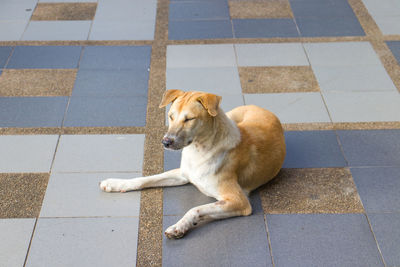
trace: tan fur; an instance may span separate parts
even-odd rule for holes
[[[190,182],[206,195],[216,198],[217,202],[193,208],[187,212],[183,218],[174,225],[168,228],[165,233],[170,238],[180,238],[190,229],[197,225],[208,221],[236,216],[251,215],[252,209],[247,196],[251,191],[273,179],[282,167],[286,151],[283,130],[278,118],[268,110],[255,106],[241,106],[225,114],[219,107],[221,97],[201,92],[185,92],[178,90],[167,90],[160,105],[162,107],[172,103],[169,113],[169,129],[164,139],[173,141],[170,148],[175,149],[183,149],[180,169],[173,170],[162,174],[129,180],[111,179],[102,182],[100,186],[105,191],[125,191],[141,189],[146,187],[179,185]]]

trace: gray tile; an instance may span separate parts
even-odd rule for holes
[[[352,168],[351,171],[353,177],[359,194],[363,203],[363,205],[368,214],[371,213],[400,212],[400,198],[399,194],[400,188],[400,167],[378,168]]]
[[[320,93],[276,93],[272,94],[244,94],[246,105],[254,104],[269,110],[277,115],[282,123],[301,123],[324,122],[330,122],[329,116]]]
[[[400,15],[395,16],[391,17],[390,16],[382,15],[383,16],[378,16],[374,17],[374,19],[381,31],[384,35],[400,35]]]
[[[400,41],[388,41],[386,42],[388,46],[397,60],[397,61],[400,66]]]
[[[207,68],[168,68],[166,74],[166,85],[167,89],[178,89],[194,91],[203,91],[221,95],[222,94],[240,94],[242,93],[238,70],[236,67],[211,67]]]
[[[347,165],[340,148],[335,132],[331,131],[296,131],[292,132],[285,132],[285,136],[287,153],[283,168],[318,168],[339,167],[343,167]]]
[[[313,37],[346,36],[363,36],[365,35],[364,31],[359,22],[355,16],[351,16],[347,17],[308,17],[304,17],[296,18],[296,22],[300,32],[301,37]]]
[[[136,253],[138,230],[138,218],[60,218],[58,219],[39,219],[36,228],[29,255],[26,266],[128,266],[133,266],[136,262]],[[51,253],[42,253],[45,251],[51,251]]]
[[[98,2],[98,0],[39,0],[39,2],[50,3],[65,3],[69,2],[67,3],[74,2]]]
[[[11,55],[12,47],[6,46],[2,46],[4,47],[0,47],[0,69],[4,67],[10,55]]]
[[[132,25],[141,21],[146,20],[150,20],[155,21],[157,4],[157,0],[120,0],[116,1],[110,0],[102,0],[98,2],[98,6],[96,11],[96,15],[94,21],[124,22],[128,22]]]
[[[133,216],[139,216],[140,206],[140,191],[124,193],[118,193],[112,194],[101,191],[98,185],[102,180],[109,178],[130,178],[139,177],[141,173],[79,173],[69,174],[53,173],[50,177],[45,196],[43,202],[40,217],[80,217]]]
[[[28,23],[28,21],[22,20],[13,20],[1,21],[0,19],[0,41],[16,41],[20,40],[25,30],[26,26]]]
[[[155,20],[150,19],[146,20],[134,21],[117,21],[97,20],[95,19],[92,26],[89,37],[89,40],[150,40],[154,40]],[[114,30],[118,28],[118,31]]]
[[[178,151],[164,150],[164,171],[166,171],[178,168],[180,167],[181,157],[181,151]]]
[[[79,65],[80,69],[103,69],[107,70],[112,69],[116,70],[125,69],[134,69],[140,67],[149,68],[150,64],[151,46],[86,46],[84,49],[83,55]]]
[[[228,3],[224,1],[199,1],[195,2],[171,2],[169,8],[169,20],[201,20],[222,19],[229,20],[229,12]]]
[[[400,166],[400,130],[354,130],[350,131],[337,131],[344,153],[345,157],[349,163],[350,166]]]
[[[52,69],[50,68],[58,69],[62,69],[66,68],[69,69],[73,68],[77,68],[81,52],[81,46],[16,46],[9,62],[7,65],[7,68],[18,69],[24,69],[43,68]]]
[[[300,43],[280,43],[278,44],[235,44],[235,47],[239,66],[309,66],[309,62],[305,53],[303,47]]]
[[[354,13],[347,0],[338,0],[332,1],[322,0],[324,1],[318,0],[306,0],[308,1],[291,0],[290,5],[293,13],[296,18],[305,17],[322,17],[320,18],[334,17],[339,20],[345,17],[355,16]]]
[[[388,214],[372,214],[368,216],[370,221],[378,243],[380,249],[382,253],[384,259],[387,266],[400,266],[400,248],[399,244],[400,236],[400,213],[390,213]]]
[[[370,65],[380,65],[382,64],[370,43],[368,42],[332,42],[330,43],[305,43],[304,46],[309,59],[312,66],[318,65],[331,66],[347,66]]]
[[[368,11],[374,18],[377,16],[400,16],[400,3],[396,0],[385,0],[383,3],[372,0],[362,0],[362,1],[368,10]]]
[[[31,237],[35,222],[35,219],[0,219],[0,239],[7,242],[0,242],[0,251],[3,251],[0,255],[0,262],[5,266],[23,266],[28,249]]]
[[[68,101],[68,97],[2,97],[0,100],[0,127],[61,127],[62,122]]]
[[[107,97],[109,98],[101,97],[72,97],[68,109],[64,123],[64,126],[69,127],[113,127],[136,126],[145,126],[146,122],[146,117],[147,97],[139,96],[134,97]]]
[[[137,68],[129,70],[84,70],[80,69],[77,74],[77,76],[72,94],[72,96],[96,96],[100,97],[119,96],[140,96],[147,97],[149,72],[146,68]]]
[[[233,38],[232,27],[231,22],[228,18],[227,20],[198,20],[194,21],[190,20],[170,21],[169,24],[169,30],[168,32],[170,40],[178,40],[201,39],[212,39],[229,38]]]
[[[211,67],[235,67],[236,65],[235,54],[234,49],[232,44],[217,44],[215,45],[169,45],[167,48],[167,68],[183,68],[192,67],[196,68]]]
[[[7,0],[2,0],[2,7],[0,11],[0,20],[21,20],[28,21],[30,18],[36,5],[37,0],[21,0],[17,1]]]
[[[329,92],[331,91],[348,92],[352,91],[365,92],[397,91],[397,90],[390,77],[382,65],[349,66],[323,66],[317,65],[313,66],[313,70],[320,86],[321,90]]]
[[[234,19],[232,20],[234,32],[234,36],[237,38],[263,38],[286,37],[300,37],[296,25],[293,20],[294,19],[279,18],[277,19]]]
[[[144,135],[63,135],[60,139],[53,167],[53,172],[142,172],[144,139]]]
[[[245,105],[244,104],[243,94],[221,94],[222,99],[221,102],[220,106],[223,111],[226,112],[227,112],[239,106]]]
[[[22,40],[88,40],[89,31],[91,26],[92,21],[31,21],[22,37]]]
[[[400,96],[398,92],[394,91],[395,92],[323,92],[323,96],[333,122],[351,122],[398,121],[400,120]]]
[[[362,267],[371,266],[384,266],[381,261],[377,247],[365,215],[361,214],[293,214],[289,215],[267,215],[267,222],[270,235],[273,258],[276,266],[358,266]]]
[[[41,173],[49,172],[50,170],[58,139],[58,135],[9,135],[0,136],[0,172],[7,173],[38,172],[43,172]]]
[[[213,222],[200,227],[187,234],[183,239],[177,240],[168,240],[164,236],[163,245],[163,266],[265,266],[272,266],[263,215],[253,215],[246,217],[232,218],[224,220]],[[177,222],[181,218],[174,216],[164,216],[164,229],[169,226]],[[251,242],[246,242],[243,240],[251,240]]]

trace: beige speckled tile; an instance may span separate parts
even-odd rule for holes
[[[283,169],[277,177],[260,190],[260,194],[263,208],[265,213],[274,214],[301,213],[363,213],[364,211],[352,177],[350,171],[344,168],[323,168],[319,169]]]
[[[228,1],[231,17],[231,18],[235,19],[258,18],[292,18],[293,14],[288,0],[245,0],[230,0]]]
[[[319,87],[311,67],[307,66],[280,66],[278,67],[239,67],[239,74],[243,93],[277,93],[300,92],[319,92]]]
[[[33,218],[39,216],[39,214],[49,177],[49,173],[12,173],[14,174],[0,173],[0,218]]]
[[[34,11],[32,15],[31,20],[41,20],[45,21],[60,20],[93,20],[97,7],[97,3],[39,3]]]
[[[77,71],[76,69],[5,69],[0,77],[0,96],[70,96],[74,85]]]

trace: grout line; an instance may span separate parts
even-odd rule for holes
[[[378,242],[376,238],[376,236],[373,230],[372,225],[368,216],[366,212],[365,211],[365,216],[367,220],[369,226],[375,242],[381,259],[385,267],[387,266],[386,262],[385,261],[380,247]]]
[[[266,230],[268,243],[269,249],[271,260],[273,267],[275,267],[275,264],[272,251],[272,245],[271,243],[269,230],[268,225],[267,218],[267,214],[264,214],[264,218],[265,228]]]
[[[38,216],[36,219],[35,217],[35,222],[32,232],[30,240],[27,251],[23,265],[23,267],[27,266],[26,265],[30,250],[36,228],[38,220]]]

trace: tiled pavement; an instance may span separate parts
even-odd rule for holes
[[[0,266],[344,266],[400,266],[400,2],[395,0],[99,0],[0,0]],[[271,110],[279,116],[286,130],[287,158],[278,177],[252,194],[253,215],[215,222],[194,230],[181,240],[166,240],[162,232],[193,206],[214,201],[200,193],[192,186],[146,190],[121,194],[107,194],[98,190],[98,182],[107,177],[135,177],[152,174],[179,166],[180,153],[163,151],[159,141],[165,130],[165,111],[157,108],[165,88],[209,91],[223,96],[222,107],[226,111],[238,105],[255,104]]]

